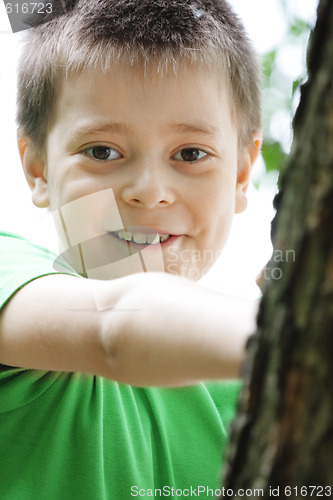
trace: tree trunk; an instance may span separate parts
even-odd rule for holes
[[[258,319],[258,331],[249,342],[246,362],[244,366],[244,387],[241,394],[237,416],[232,427],[224,481],[224,497],[231,496],[235,499],[254,496],[288,498],[332,497],[333,493],[333,4],[332,0],[320,0],[317,23],[309,45],[308,60],[309,80],[302,88],[301,101],[294,122],[294,142],[288,162],[281,176],[280,191],[275,200],[277,214],[272,224],[273,255],[266,271],[266,282]]]

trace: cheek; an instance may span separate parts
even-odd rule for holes
[[[205,220],[213,222],[215,220],[217,221],[234,213],[235,205],[235,195],[236,191],[235,186],[235,181],[232,179],[228,179],[228,181],[217,179],[213,185],[205,186],[203,185],[193,203],[193,209],[197,216]]]
[[[218,253],[224,246],[227,240],[231,226],[235,209],[235,181],[231,175],[228,179],[223,179],[219,178],[215,180],[214,184],[207,187],[203,187],[193,206],[193,211],[197,227],[200,227],[201,240],[200,245],[204,248],[208,248]]]
[[[52,170],[53,174],[48,179],[50,195],[50,204],[51,208],[56,209],[74,200],[87,196],[96,192],[101,191],[105,188],[104,183],[100,182],[99,183],[94,179],[86,175],[82,175],[79,169],[72,168],[63,164],[60,168]]]

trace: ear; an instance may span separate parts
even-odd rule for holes
[[[17,142],[23,168],[26,179],[32,192],[32,201],[37,207],[44,208],[49,207],[49,198],[48,185],[46,177],[46,166],[45,161],[40,154],[35,151],[27,138],[18,136],[18,140]]]
[[[262,142],[262,133],[257,131],[252,134],[252,140],[250,144],[244,148],[239,159],[238,164],[236,188],[235,213],[241,213],[246,209],[247,205],[247,195],[246,195],[248,187],[250,181],[250,177],[253,165],[259,154]]]

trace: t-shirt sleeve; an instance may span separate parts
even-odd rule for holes
[[[65,261],[61,261],[54,253],[19,236],[13,234],[0,232],[0,309],[4,306],[7,301],[13,296],[16,291],[26,284],[33,280],[42,276],[53,274],[68,274],[80,277]]]

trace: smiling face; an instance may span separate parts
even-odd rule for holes
[[[72,76],[63,82],[56,117],[48,135],[46,146],[45,160],[29,155],[22,140],[20,146],[24,167],[32,189],[34,204],[41,206],[50,206],[52,211],[58,211],[79,199],[91,201],[81,204],[81,215],[87,234],[104,234],[94,251],[107,253],[111,249],[120,250],[130,248],[131,253],[147,247],[153,252],[157,246],[162,253],[165,271],[197,279],[208,270],[223,247],[228,236],[234,212],[241,212],[246,206],[246,191],[251,165],[256,155],[246,150],[239,152],[237,129],[232,119],[227,88],[218,83],[216,76],[183,67],[178,73],[148,78],[133,69],[116,67],[106,74],[93,70]],[[253,145],[258,151],[259,139]]]

